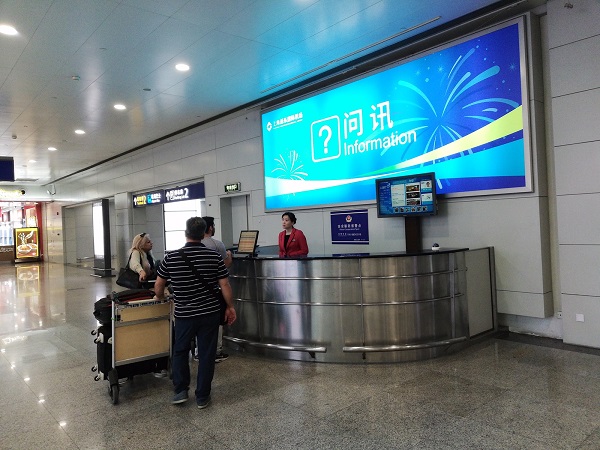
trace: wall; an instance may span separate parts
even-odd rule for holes
[[[63,264],[65,261],[65,242],[63,239],[63,217],[62,208],[63,204],[56,202],[50,202],[43,205],[44,211],[43,215],[44,219],[44,224],[43,224],[45,236],[44,239],[44,257],[46,262],[59,263]]]
[[[579,1],[571,11],[557,0],[548,3],[548,17],[542,20],[541,33],[536,19],[527,25],[533,31],[528,62],[535,76],[530,81],[530,108],[532,125],[534,192],[526,194],[447,199],[441,201],[439,216],[423,220],[423,239],[425,247],[436,241],[443,247],[495,247],[499,320],[514,330],[557,337],[564,333],[565,341],[600,347],[598,327],[590,324],[600,322],[596,269],[600,250],[597,230],[600,183],[593,172],[600,158],[597,151],[600,129],[593,122],[600,98],[598,70],[600,39],[597,32],[599,3],[591,0]],[[130,243],[134,232],[134,215],[140,213],[128,209],[130,192],[201,179],[205,180],[207,213],[221,220],[220,206],[225,184],[240,180],[243,194],[249,196],[249,227],[260,230],[259,245],[274,245],[281,227],[280,213],[265,213],[264,208],[260,135],[260,110],[253,109],[230,115],[180,136],[129,155],[63,181],[56,190],[73,193],[70,202],[83,202],[89,199],[114,196],[116,200],[118,240],[120,248]],[[330,212],[344,207],[297,211],[298,225],[308,237],[311,254],[404,250],[404,225],[402,220],[377,220],[374,205],[363,205],[368,209],[371,243],[368,247],[353,245],[333,246],[330,241]],[[562,308],[564,331],[560,320],[552,315]],[[575,314],[584,314],[585,322],[575,322]],[[547,135],[555,145],[546,149]],[[551,93],[552,102],[546,101],[545,93]]]
[[[600,163],[600,128],[597,123],[600,112],[600,46],[600,3],[593,0],[579,0],[571,2],[574,8],[566,8],[563,1],[553,0],[548,3],[549,49],[549,58],[552,104],[552,116],[557,205],[560,278],[564,342],[600,348],[600,278],[598,272],[600,265],[600,179],[596,173]]]

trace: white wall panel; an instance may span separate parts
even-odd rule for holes
[[[535,193],[540,196],[548,196],[548,175],[547,171],[546,142],[546,130],[544,110],[546,104],[538,102],[530,102],[530,107],[532,119],[531,128],[531,137],[532,159],[531,163],[532,173],[532,188]]]
[[[600,348],[600,298],[574,295],[562,295],[562,304],[564,343]],[[577,315],[583,315],[583,322],[577,320]]]
[[[158,186],[162,185],[166,183],[174,182],[178,182],[182,180],[182,166],[179,161],[171,163],[153,167],[153,182],[148,186]]]
[[[205,175],[204,179],[205,187],[205,197],[218,197],[223,192],[218,188],[217,181],[217,174],[213,172]]]
[[[599,297],[598,304],[600,307],[600,245],[560,245],[561,274],[561,288],[563,294],[590,296],[594,296]]]
[[[247,192],[254,190],[263,188],[262,168],[263,164],[254,164],[252,165],[231,169],[226,171],[221,171],[217,173],[217,181],[218,187],[217,192],[221,195],[225,194],[224,189],[225,184],[233,183],[238,181],[241,183],[242,191]]]
[[[521,198],[504,198],[492,200],[456,201],[446,204],[447,212],[424,223],[423,234],[425,243],[437,242],[441,247],[464,247],[475,248],[491,246],[495,247],[497,279],[498,289],[541,293],[551,290],[549,269],[544,266],[541,244],[540,201],[537,197],[525,197]]]
[[[116,175],[123,175],[127,173],[132,173],[151,168],[154,166],[154,161],[152,157],[151,153],[145,152],[140,152],[128,157],[122,169],[128,172],[124,173],[119,171],[120,164],[116,165],[117,170]]]
[[[216,135],[214,126],[206,128],[190,135],[186,136],[179,141],[177,145],[181,147],[181,157],[184,158],[195,155],[211,151],[216,148]]]
[[[215,125],[216,148],[222,147],[260,136],[261,129],[260,120],[260,114],[258,111],[254,110],[225,121]]]
[[[600,178],[597,171],[600,167],[600,142],[589,142],[587,143],[569,145],[556,148],[554,155],[555,160],[556,194],[558,195],[588,193],[600,193]]]
[[[184,180],[203,177],[207,174],[216,172],[216,152],[211,151],[184,158],[179,162],[181,169],[181,175]]]
[[[180,160],[182,157],[182,152],[179,146],[177,141],[171,141],[152,150],[152,153],[154,161],[153,162],[155,167],[174,161]]]
[[[598,125],[598,105],[600,105],[600,88],[566,96],[558,97],[554,97],[552,101],[553,119],[553,137],[555,146],[559,146],[600,140],[600,128]]]
[[[580,195],[565,195],[557,197],[557,213],[559,218],[558,227],[558,236],[559,244],[600,244],[600,234],[599,230],[600,220],[600,194],[582,194]]]
[[[549,45],[551,49],[560,46],[571,43],[580,41],[594,35],[599,34],[598,27],[598,23],[600,23],[600,10],[597,0],[584,0],[570,1],[574,8],[565,8],[567,2],[563,0],[549,0],[547,4],[548,25],[551,32],[549,35]]]
[[[553,316],[553,302],[551,293],[540,293],[520,292],[497,290],[497,308],[499,313],[506,314],[512,314],[531,317],[542,318]]]
[[[600,79],[597,74],[600,73],[600,34],[581,40],[575,45],[566,45],[550,50],[550,60],[552,68],[552,95],[557,97],[577,92],[587,91],[600,87]]]
[[[261,143],[260,138],[253,138],[220,148],[217,151],[217,170],[222,171],[262,163]]]

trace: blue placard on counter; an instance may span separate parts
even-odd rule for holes
[[[364,209],[360,210],[338,211],[330,213],[331,221],[331,226],[332,244],[354,244],[369,245],[368,216],[368,210]]]

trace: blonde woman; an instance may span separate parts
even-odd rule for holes
[[[156,279],[156,271],[155,262],[151,252],[153,244],[148,233],[141,233],[134,237],[130,251],[129,265],[130,269],[139,274],[139,280],[143,288],[153,287],[153,283],[148,282]]]

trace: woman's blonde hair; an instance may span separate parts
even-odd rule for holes
[[[142,252],[146,253],[145,252],[143,248],[146,242],[150,240],[149,235],[146,233],[143,233],[136,235],[133,240],[132,245],[130,249],[130,254],[132,250],[137,250],[141,253]]]

